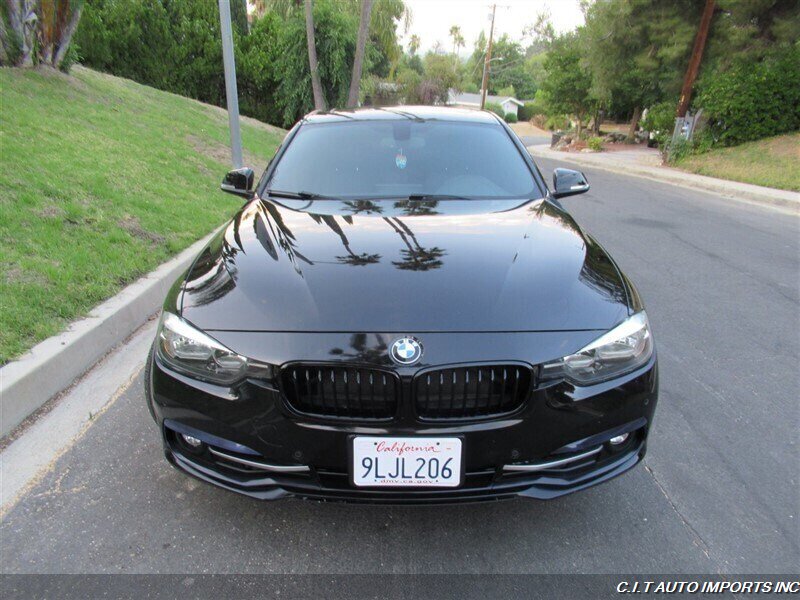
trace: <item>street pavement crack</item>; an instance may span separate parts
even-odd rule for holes
[[[710,556],[710,550],[707,544],[700,534],[691,524],[685,516],[681,512],[673,501],[668,493],[656,476],[654,471],[649,465],[645,464],[644,467],[651,477],[656,485],[668,502],[674,512],[691,535],[694,543],[703,553],[709,561],[713,562]]]

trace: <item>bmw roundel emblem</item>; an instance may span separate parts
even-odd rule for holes
[[[397,340],[392,344],[390,353],[393,360],[399,364],[404,365],[412,365],[419,361],[422,356],[423,350],[422,346],[419,341],[411,337],[404,337]]]

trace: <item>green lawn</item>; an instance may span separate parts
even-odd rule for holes
[[[7,362],[41,340],[62,330],[68,323],[222,224],[241,205],[240,200],[219,191],[220,180],[229,166],[227,116],[221,109],[77,66],[69,77],[57,72],[0,68],[0,234],[2,241],[0,288],[0,365]],[[261,171],[281,140],[284,131],[247,119],[241,130],[248,164]]]
[[[704,175],[763,186],[788,190],[800,191],[800,133],[793,133],[747,143],[733,147],[714,150],[703,154],[689,156],[673,165],[687,171]]]

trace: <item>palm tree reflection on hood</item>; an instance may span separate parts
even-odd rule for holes
[[[421,246],[410,228],[397,217],[391,218],[382,218],[396,231],[403,241],[407,248],[400,251],[404,260],[391,262],[395,267],[401,270],[426,271],[439,268],[444,264],[441,258],[447,254],[444,250],[435,246],[430,248],[426,248]],[[413,245],[409,240],[413,240]]]
[[[357,254],[351,249],[349,241],[343,230],[333,215],[327,215],[313,214],[309,213],[309,215],[316,223],[323,223],[338,235],[342,244],[348,253],[347,256],[336,256],[337,263],[352,266],[364,266],[379,263],[381,258],[381,254],[375,254],[363,253]],[[342,217],[347,222],[352,224],[352,216]]]
[[[352,201],[346,201],[342,203],[348,208],[346,210],[354,215],[359,214],[378,214],[383,212],[383,207],[369,200],[354,200]]]
[[[309,265],[315,264],[298,250],[296,237],[286,224],[280,211],[271,203],[261,201],[259,213],[260,219],[254,219],[253,224],[257,238],[273,259],[278,259],[269,235],[278,241],[280,247],[289,260],[296,273],[302,277],[303,273],[299,263],[301,261]],[[260,226],[268,228],[269,234],[265,231],[259,231]]]
[[[439,202],[438,200],[426,201],[412,201],[404,200],[395,203],[394,207],[403,211],[406,215],[413,216],[427,216],[440,214],[437,210],[435,210]]]

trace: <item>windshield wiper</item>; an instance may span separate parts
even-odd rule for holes
[[[332,197],[312,192],[302,191],[295,192],[267,189],[265,193],[269,196],[284,198],[309,200],[318,199],[329,199]]]

